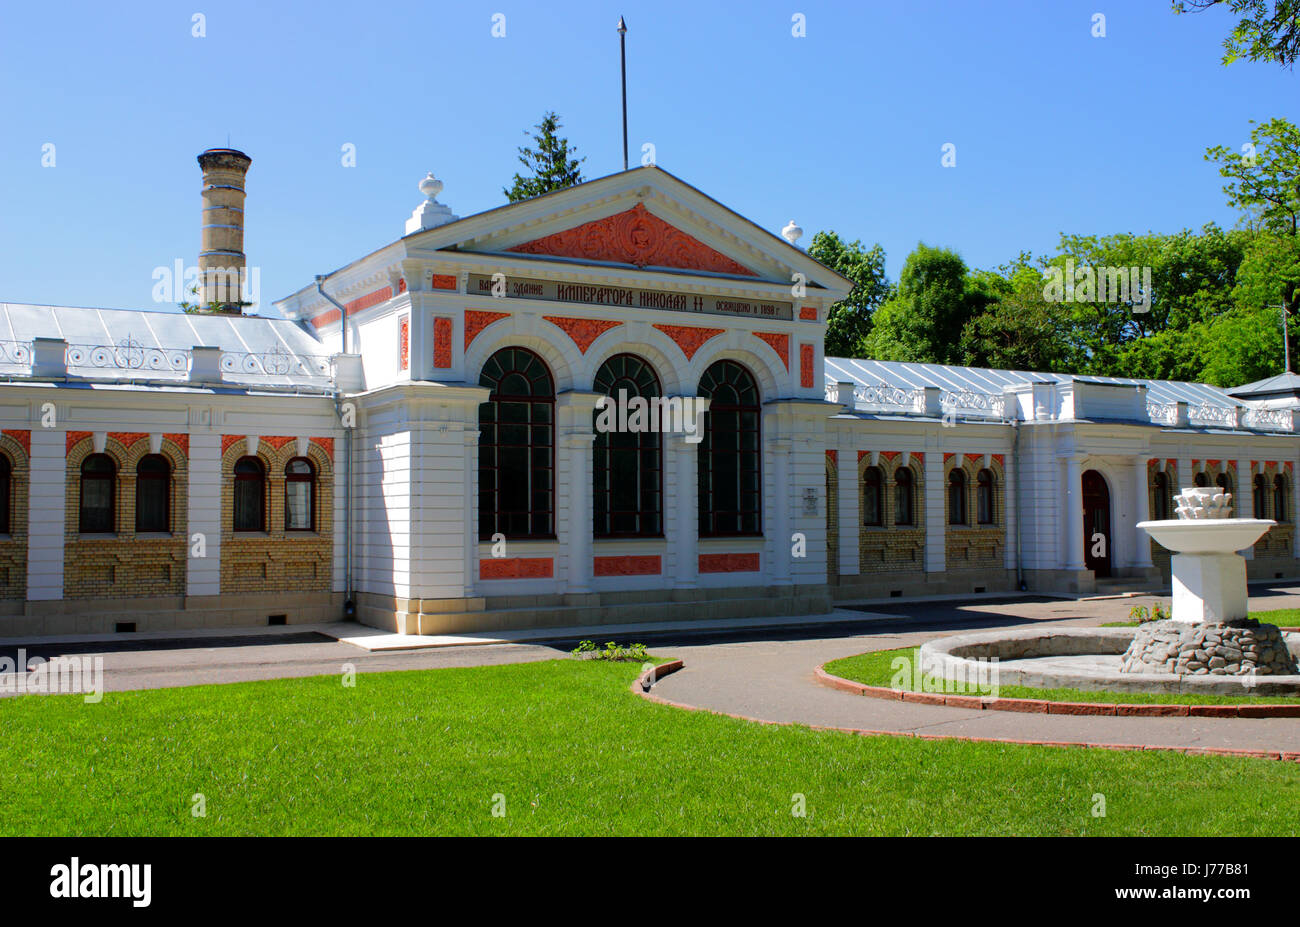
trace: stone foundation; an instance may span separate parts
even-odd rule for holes
[[[1285,639],[1277,627],[1249,619],[1237,621],[1191,625],[1169,621],[1151,622],[1140,625],[1134,638],[1121,660],[1121,672],[1132,673],[1190,675],[1293,675],[1298,673],[1296,660],[1289,651]]]

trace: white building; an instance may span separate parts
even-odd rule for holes
[[[0,305],[0,621],[4,635],[319,621],[344,617],[410,633],[826,612],[832,600],[1016,589],[1075,591],[1150,585],[1169,562],[1133,525],[1171,510],[1171,494],[1194,479],[1236,490],[1242,513],[1282,517],[1252,557],[1252,577],[1297,576],[1293,475],[1300,451],[1288,402],[1234,397],[1214,387],[822,358],[826,312],[851,283],[658,167],[644,167],[459,220],[435,199],[442,185],[430,177],[403,237],[277,302],[286,319]],[[242,155],[205,152],[205,202],[223,238],[209,250],[242,265]],[[598,432],[592,420],[604,395],[703,401],[709,411],[660,431]]]

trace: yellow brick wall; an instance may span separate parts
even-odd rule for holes
[[[79,533],[81,465],[94,452],[92,437],[81,438],[68,451],[66,462],[64,593],[65,599],[173,596],[184,596],[186,580],[188,469],[185,452],[168,438],[163,440],[161,453],[172,466],[170,529],[166,537],[135,535],[136,465],[150,452],[148,436],[140,436],[127,446],[111,435],[106,442],[104,451],[117,466],[115,501],[115,532],[110,535],[83,535]]]
[[[835,459],[828,454],[825,460],[826,476],[827,522],[827,571],[828,579],[833,579],[839,575],[839,567],[838,470]]]
[[[250,533],[233,531],[233,466],[245,453],[245,443],[242,437],[227,448],[222,457],[221,566],[221,590],[223,594],[292,591],[330,591],[332,584],[333,537],[333,463],[323,448],[313,441],[307,455],[316,468],[316,529],[310,532],[285,532],[285,465],[297,455],[296,442],[290,439],[276,450],[266,438],[260,442],[258,454],[267,474],[266,532]]]
[[[982,467],[978,461],[968,459],[965,454],[954,454],[945,461],[943,490],[945,535],[945,570],[978,570],[999,569],[1004,567],[1006,529],[1005,524],[1005,477],[1003,465],[996,459],[991,460],[989,469],[993,475],[993,524],[981,526],[978,522],[977,491],[977,476]],[[949,524],[949,480],[951,472],[959,468],[966,474],[966,526]]]
[[[1252,469],[1252,478],[1247,489],[1253,492],[1253,476],[1262,473],[1266,482],[1266,512],[1256,514],[1262,518],[1273,518],[1273,479],[1280,474],[1286,479],[1287,520],[1271,528],[1254,546],[1254,559],[1259,560],[1292,560],[1295,533],[1296,501],[1293,474],[1280,462],[1256,461]]]
[[[863,524],[865,487],[863,478],[870,464],[870,455],[864,455],[859,458],[858,475],[859,568],[861,573],[924,571],[925,520],[925,488],[922,468],[913,460],[909,465],[913,480],[913,526],[898,526],[894,525],[895,509],[895,474],[902,466],[901,454],[888,459],[882,454],[879,458],[878,466],[882,473],[882,526],[868,526]]]
[[[0,599],[25,599],[28,562],[29,479],[30,471],[28,452],[22,444],[9,435],[0,435],[0,452],[7,456],[11,465],[11,495],[10,532],[8,536],[0,536]]]

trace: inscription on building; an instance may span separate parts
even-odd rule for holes
[[[469,279],[469,293],[488,297],[505,297],[641,309],[661,310],[782,320],[793,320],[793,304],[788,302],[746,299],[613,286],[602,286],[515,277],[494,280],[490,275],[470,274]]]

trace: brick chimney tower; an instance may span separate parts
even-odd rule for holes
[[[199,253],[200,286],[199,303],[204,306],[216,301],[227,313],[240,314],[246,262],[243,243],[245,191],[245,178],[252,159],[241,151],[225,148],[204,150],[197,159],[202,171],[203,218],[201,228],[201,249]]]

